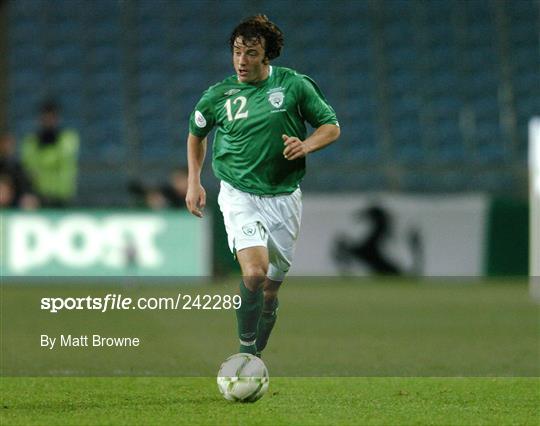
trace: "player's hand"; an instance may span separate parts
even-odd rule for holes
[[[294,160],[305,157],[309,152],[306,146],[303,141],[296,137],[283,134],[282,138],[284,142],[285,148],[283,152],[284,157],[288,160]]]
[[[197,185],[189,185],[185,200],[188,211],[192,214],[200,218],[204,217],[203,216],[203,211],[205,207],[206,203],[206,194],[205,189],[199,184]]]

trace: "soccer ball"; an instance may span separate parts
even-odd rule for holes
[[[253,355],[245,353],[239,353],[229,357],[222,364],[218,373],[217,382],[220,391],[224,398],[230,401],[249,402],[254,402],[261,398],[267,392],[269,385],[269,378],[267,368],[261,359]]]

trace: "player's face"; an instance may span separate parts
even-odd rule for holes
[[[267,79],[269,70],[268,63],[266,59],[264,46],[257,40],[245,40],[241,37],[238,37],[235,41],[233,48],[233,64],[238,77],[238,80],[243,83],[253,83]]]

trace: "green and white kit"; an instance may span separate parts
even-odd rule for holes
[[[241,191],[259,195],[273,195],[291,193],[297,188],[305,172],[305,159],[290,161],[283,157],[284,148],[282,135],[295,136],[302,140],[306,138],[307,132],[305,122],[316,128],[324,124],[338,124],[335,113],[315,83],[308,77],[298,74],[293,70],[281,67],[270,67],[270,76],[265,80],[255,84],[239,83],[236,76],[232,76],[206,90],[190,117],[190,133],[199,137],[205,137],[216,126],[216,131],[213,143],[213,169],[216,176]]]
[[[212,164],[215,175],[222,181],[219,199],[221,209],[224,216],[231,250],[260,245],[269,246],[270,262],[269,274],[282,280],[290,265],[299,228],[301,211],[301,196],[299,185],[305,173],[305,158],[289,161],[283,157],[284,143],[281,135],[294,136],[304,141],[307,135],[306,122],[316,129],[325,124],[339,125],[335,113],[314,81],[308,77],[288,68],[271,66],[268,78],[261,82],[250,84],[239,82],[236,76],[229,77],[205,91],[190,117],[190,133],[204,139],[215,126]],[[251,233],[252,226],[257,231],[252,235],[246,235],[246,230]],[[260,227],[263,233],[258,237]]]
[[[274,281],[282,281],[290,268],[300,227],[302,209],[301,192],[300,187],[290,194],[265,197],[243,192],[222,181],[218,198],[218,202],[223,215],[230,249],[233,253],[248,247],[262,246],[267,247],[269,256],[269,265],[267,276]]]

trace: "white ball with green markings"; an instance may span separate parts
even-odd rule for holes
[[[269,377],[267,368],[261,359],[253,355],[245,353],[239,353],[228,357],[221,366],[218,373],[217,382],[220,391],[224,398],[230,401],[245,402],[254,402],[258,400],[267,392],[269,385]]]

